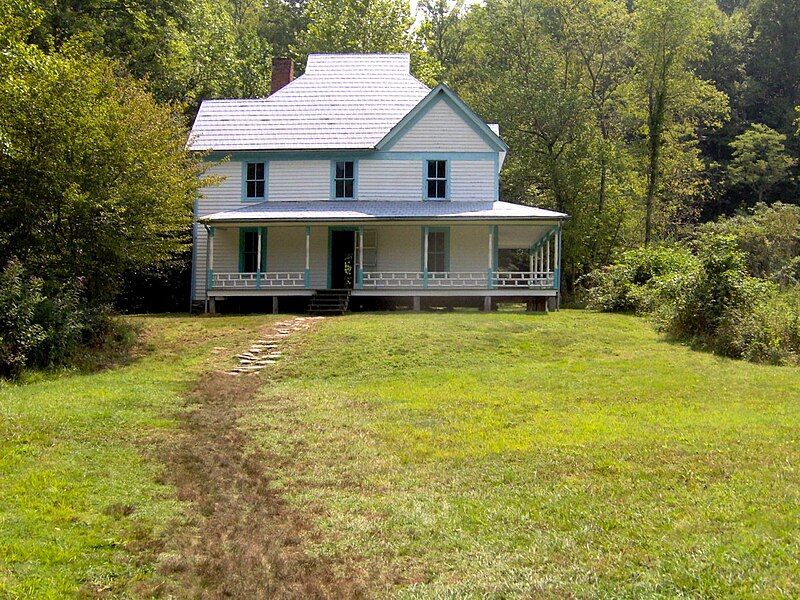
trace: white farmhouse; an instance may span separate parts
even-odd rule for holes
[[[446,84],[430,89],[410,75],[409,55],[311,54],[304,74],[293,80],[291,62],[279,59],[273,65],[273,91],[266,99],[204,100],[194,123],[188,148],[208,152],[212,175],[222,176],[221,183],[205,188],[195,207],[192,299],[214,312],[220,301],[246,297],[272,303],[273,310],[305,303],[313,312],[346,311],[348,304],[365,306],[477,304],[487,309],[502,301],[526,301],[530,309],[558,305],[562,224],[567,214],[499,201],[499,176],[507,150],[496,125],[486,125]]]

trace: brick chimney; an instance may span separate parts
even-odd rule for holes
[[[272,59],[271,82],[271,87],[270,94],[274,93],[293,81],[294,77],[292,60],[288,58],[282,58],[276,57]]]

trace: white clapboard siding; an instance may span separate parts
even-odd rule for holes
[[[268,201],[322,201],[330,199],[330,160],[275,160],[269,162],[269,180]]]
[[[395,151],[435,151],[446,152],[459,151],[463,152],[472,151],[484,152],[493,150],[485,140],[444,100],[440,99],[394,143],[391,149]]]
[[[465,226],[454,226],[450,228],[450,272],[486,272],[489,262],[489,225],[467,225]]]
[[[305,270],[305,226],[277,226],[266,228],[267,234],[267,250],[266,267],[269,272],[282,271],[289,271],[296,272]]]
[[[358,200],[398,200],[407,201],[422,200],[422,160],[375,160],[361,159],[358,164]]]
[[[196,218],[221,211],[242,206],[241,193],[241,162],[228,161],[211,166],[206,175],[221,178],[219,182],[214,185],[203,188],[196,204]],[[207,237],[205,227],[197,223],[195,228],[194,277],[194,283],[195,299],[200,299],[204,297],[207,277],[206,264]],[[220,265],[231,265],[222,257]],[[218,252],[215,246],[215,266],[216,268]],[[235,260],[238,268],[238,249]]]
[[[453,160],[450,165],[450,199],[454,201],[474,201],[479,200],[486,201],[495,199],[495,163],[491,160],[471,161]]]
[[[377,226],[377,267],[373,270],[383,272],[402,272],[406,271],[419,272],[421,268],[422,228],[417,225]]]

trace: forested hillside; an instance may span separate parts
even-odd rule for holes
[[[190,212],[203,162],[182,152],[182,143],[201,99],[266,96],[269,88],[271,57],[290,56],[300,72],[309,52],[411,52],[413,73],[427,84],[445,81],[489,122],[498,122],[511,150],[500,181],[504,200],[554,208],[572,215],[564,235],[566,292],[575,294],[580,277],[610,263],[623,252],[644,245],[686,239],[697,224],[766,204],[797,202],[798,112],[800,93],[800,5],[794,0],[523,0],[487,0],[482,3],[423,0],[414,8],[401,0],[0,0],[0,257],[4,263],[14,256],[27,272],[42,277],[51,288],[80,280],[78,295],[93,303],[116,302],[122,309],[185,308]]]

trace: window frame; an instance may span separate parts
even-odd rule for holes
[[[353,201],[358,199],[358,159],[345,157],[343,158],[335,158],[331,159],[330,172],[330,200],[335,201]],[[352,179],[352,196],[345,196],[339,197],[336,195],[337,181],[349,181]],[[337,178],[337,163],[347,163],[352,163],[353,167],[352,178],[347,177]]]
[[[268,229],[265,227],[239,227],[239,273],[262,273],[266,272],[267,264],[267,235]],[[246,237],[247,233],[258,235],[259,228],[261,231],[261,263],[260,268],[253,271],[245,271]]]
[[[423,198],[428,201],[448,201],[450,198],[450,160],[445,158],[435,157],[430,157],[423,160]],[[431,181],[440,182],[444,181],[444,197],[434,196],[430,196],[429,191],[429,185]],[[431,162],[444,163],[444,177],[439,176],[437,168],[437,177],[429,178],[429,170]]]
[[[363,228],[363,236],[364,244],[362,249],[364,256],[363,268],[367,269],[377,269],[378,236],[378,228]],[[374,261],[367,261],[368,250],[374,253]],[[374,237],[374,243],[368,246],[367,239],[370,236]]]
[[[425,270],[426,259],[425,254],[425,235],[428,234],[427,250],[428,248],[427,273],[450,273],[450,227],[422,227],[421,252],[421,269]],[[430,250],[431,246],[430,239],[430,235],[435,233],[443,235],[443,249],[444,271],[435,271],[431,269],[430,258]]]
[[[242,202],[262,202],[267,200],[268,196],[269,168],[269,161],[242,161]],[[249,179],[249,167],[252,165],[262,165],[263,171],[263,181],[257,178]],[[255,183],[263,182],[263,194],[251,196],[248,193],[248,185],[251,181]]]

